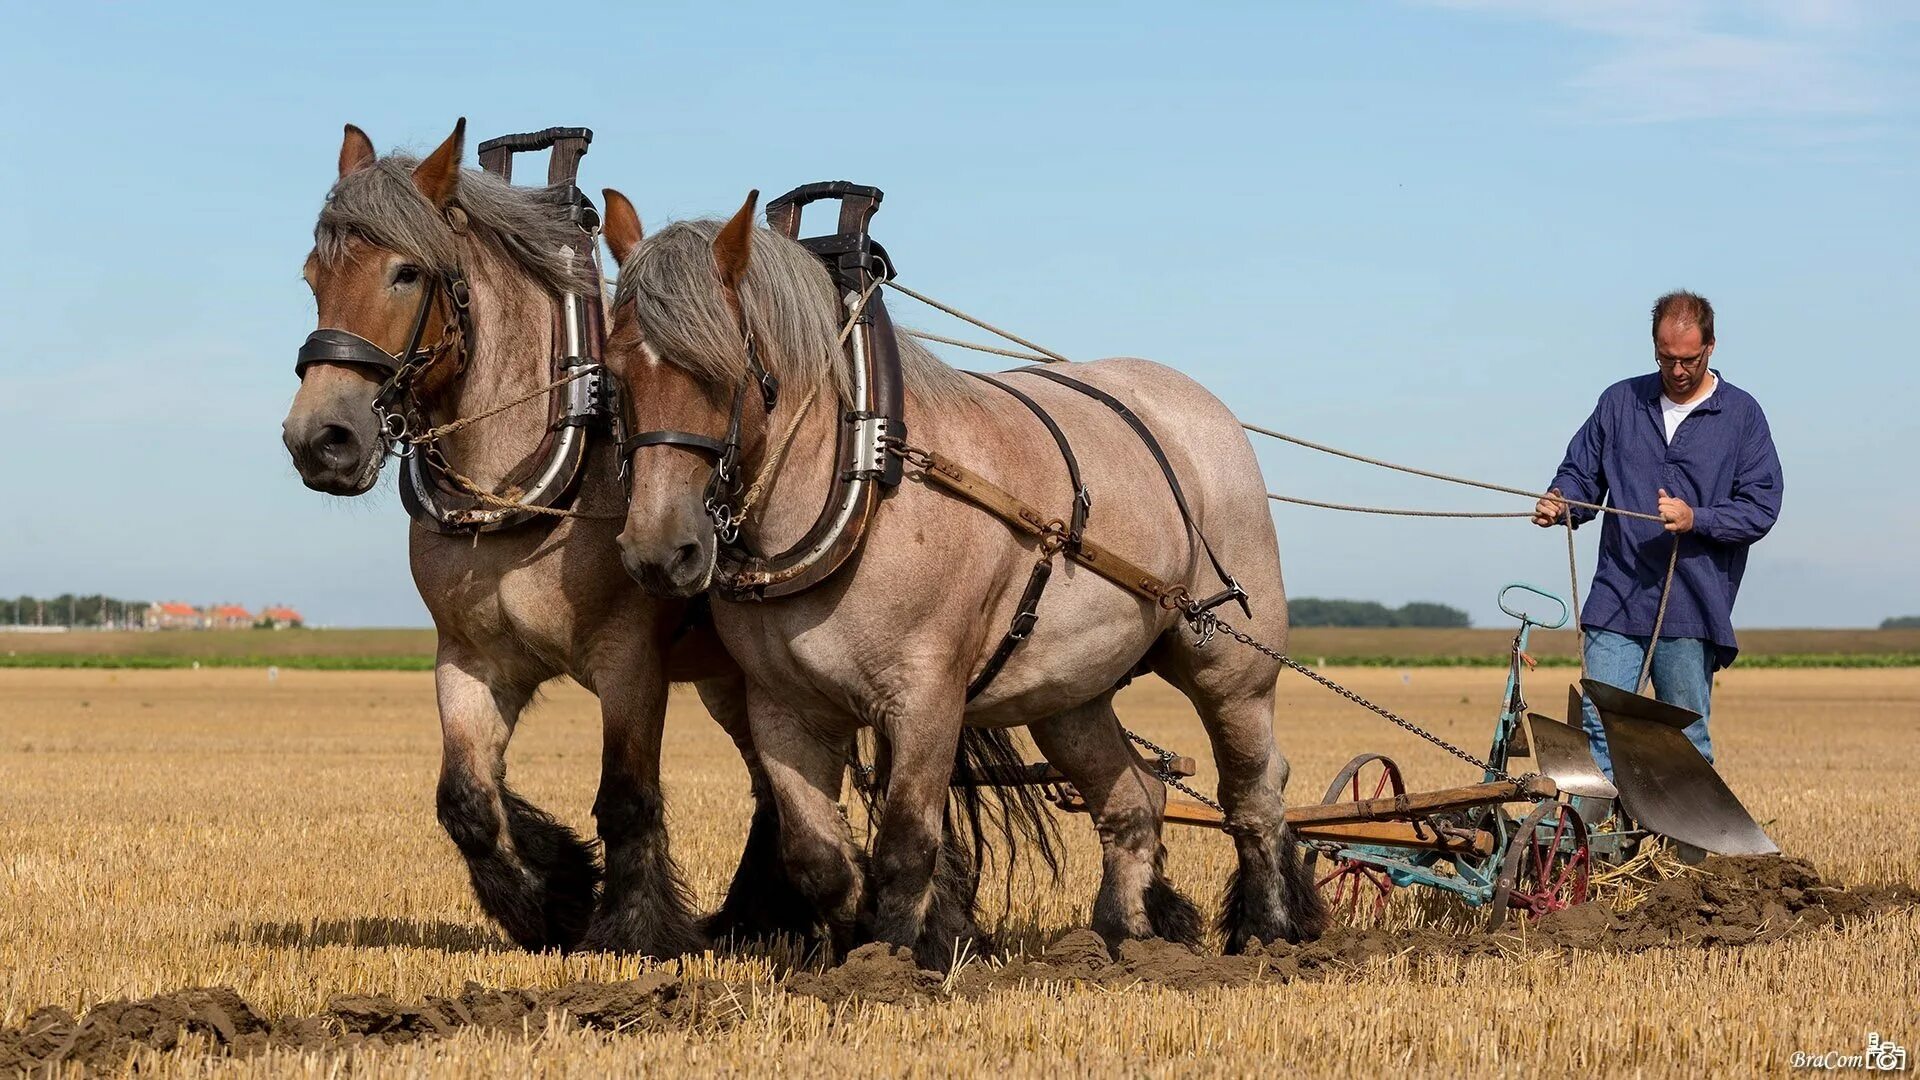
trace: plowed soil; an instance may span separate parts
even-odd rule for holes
[[[1083,984],[1118,990],[1148,985],[1184,991],[1312,979],[1364,979],[1368,963],[1389,957],[1504,956],[1539,949],[1635,951],[1661,947],[1732,948],[1837,928],[1856,920],[1916,906],[1920,893],[1907,886],[1840,887],[1825,882],[1808,862],[1789,858],[1710,858],[1699,874],[1663,881],[1625,915],[1597,902],[1565,909],[1519,931],[1480,936],[1432,929],[1397,930],[1338,927],[1315,943],[1263,945],[1238,956],[1215,955],[1166,941],[1124,941],[1115,952],[1091,929],[1069,930],[1036,956],[964,966],[949,976],[918,968],[909,950],[873,944],[857,948],[839,966],[790,974],[781,988],[835,1005],[861,1001],[900,1005],[1052,984]],[[739,1021],[755,988],[715,979],[685,979],[661,969],[641,978],[614,982],[576,982],[551,990],[495,990],[471,983],[458,995],[405,1003],[377,995],[339,995],[321,1013],[265,1019],[230,987],[198,988],[97,1006],[79,1018],[54,1005],[35,1010],[20,1029],[0,1032],[0,1070],[31,1071],[69,1062],[98,1067],[126,1061],[135,1046],[170,1052],[192,1035],[210,1052],[247,1056],[270,1050],[339,1050],[447,1037],[464,1028],[522,1031],[554,1022],[621,1034],[690,1027],[723,1028]]]

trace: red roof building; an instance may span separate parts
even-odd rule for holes
[[[144,624],[149,629],[197,629],[205,625],[201,613],[191,605],[180,602],[151,603],[145,613]]]
[[[301,626],[305,622],[302,616],[297,610],[282,606],[269,606],[261,612],[260,619],[275,629]]]
[[[214,629],[246,629],[252,627],[254,619],[252,614],[242,606],[230,604],[212,606],[207,613],[207,624]]]

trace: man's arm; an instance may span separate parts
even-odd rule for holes
[[[1741,444],[1731,496],[1725,501],[1692,509],[1692,531],[1704,538],[1726,544],[1750,544],[1765,536],[1777,520],[1783,496],[1783,473],[1765,416],[1756,406],[1753,421]]]
[[[1604,435],[1602,420],[1604,398],[1570,441],[1564,458],[1550,486],[1552,492],[1577,501],[1599,504],[1607,494],[1607,483],[1602,462]],[[1543,498],[1536,503],[1534,522],[1545,527],[1563,521],[1565,504],[1554,498]],[[1592,519],[1597,512],[1573,506],[1570,513],[1576,526]]]

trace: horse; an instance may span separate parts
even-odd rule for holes
[[[1020,585],[1060,535],[1020,533],[934,482],[922,467],[879,505],[856,556],[814,588],[773,599],[735,599],[715,588],[714,626],[746,673],[749,727],[780,808],[781,850],[793,879],[843,946],[863,935],[934,958],[946,951],[944,924],[930,914],[936,810],[959,732],[1022,726],[1086,800],[1102,843],[1102,877],[1091,922],[1109,942],[1152,936],[1198,944],[1198,909],[1165,878],[1161,830],[1166,788],[1129,747],[1113,707],[1114,692],[1135,674],[1152,670],[1186,694],[1207,729],[1237,860],[1215,921],[1227,952],[1318,936],[1326,915],[1283,817],[1288,766],[1273,737],[1276,662],[1250,649],[1204,645],[1177,604],[1150,602],[1071,561],[1061,563],[1041,616],[995,679],[977,686],[1015,613],[1030,607]],[[754,226],[755,192],[731,219],[682,222],[645,236],[625,199],[609,190],[605,238],[621,264],[606,357],[633,389],[635,425],[736,440],[738,476],[755,478],[754,512],[713,509],[714,468],[695,440],[663,439],[633,452],[627,518],[618,538],[625,567],[653,595],[684,598],[709,591],[725,550],[779,551],[809,529],[818,492],[837,481],[834,430],[853,403],[840,323],[864,298],[840,294],[818,257],[782,233]],[[1164,449],[1166,474],[1144,436],[1094,396],[1028,372],[970,379],[895,329],[909,444],[941,453],[1029,503],[1067,508],[1079,489],[1091,493],[1087,534],[1188,595],[1206,595],[1234,568],[1229,594],[1250,598],[1244,630],[1283,649],[1288,622],[1277,542],[1258,462],[1232,412],[1195,382],[1169,368],[1136,358],[1056,365],[1047,370],[1126,402]],[[868,726],[890,747],[892,769],[866,874],[833,804],[846,744]],[[778,378],[783,411],[751,392],[764,373]],[[1077,471],[1053,448],[1051,425],[1070,441]],[[890,450],[926,464],[927,454],[895,443]],[[1192,520],[1172,490],[1184,486]]]
[[[411,573],[436,627],[435,685],[444,746],[436,815],[464,858],[481,907],[522,947],[625,951],[665,958],[699,949],[715,937],[805,932],[812,923],[777,854],[777,809],[749,739],[742,675],[692,601],[651,597],[625,577],[615,541],[624,495],[613,439],[592,439],[569,512],[531,516],[510,529],[443,533],[417,523],[408,531]],[[548,432],[547,394],[562,296],[594,297],[599,277],[579,256],[582,229],[570,218],[572,187],[519,188],[486,172],[461,169],[465,119],[426,159],[377,155],[367,134],[349,123],[303,274],[317,301],[320,348],[302,351],[301,381],[284,424],[284,443],[306,486],[337,496],[358,496],[374,487],[391,437],[374,408],[395,367],[411,364],[411,392],[423,424],[441,424],[524,398],[521,404],[437,440],[439,460],[475,488],[494,493],[535,456]],[[669,848],[660,783],[660,752],[669,682],[694,681],[708,710],[734,740],[750,773],[755,808],[744,853],[722,907],[702,926]],[[505,754],[522,713],[543,683],[568,675],[598,696],[603,724],[603,760],[594,812],[604,869],[592,844],[514,791],[506,781]]]

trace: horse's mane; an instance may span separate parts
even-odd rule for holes
[[[709,219],[674,223],[646,238],[621,268],[615,295],[616,309],[632,301],[649,345],[662,360],[684,369],[709,388],[732,388],[747,376],[747,361],[739,326],[725,302],[715,270],[712,243],[725,222]],[[740,293],[764,366],[801,394],[824,383],[844,403],[851,404],[851,374],[838,339],[847,314],[820,259],[797,242],[763,227],[753,233],[749,267]],[[923,404],[935,407],[977,398],[974,382],[897,328],[895,333],[905,384]]]
[[[459,238],[414,186],[410,177],[418,161],[410,156],[395,153],[340,179],[328,195],[315,228],[315,252],[324,263],[342,258],[348,240],[356,236],[436,271],[460,267]],[[484,171],[462,169],[454,201],[466,213],[471,235],[493,246],[553,292],[591,292],[590,275],[571,247],[581,236],[569,216],[568,193],[564,187],[517,187]]]

